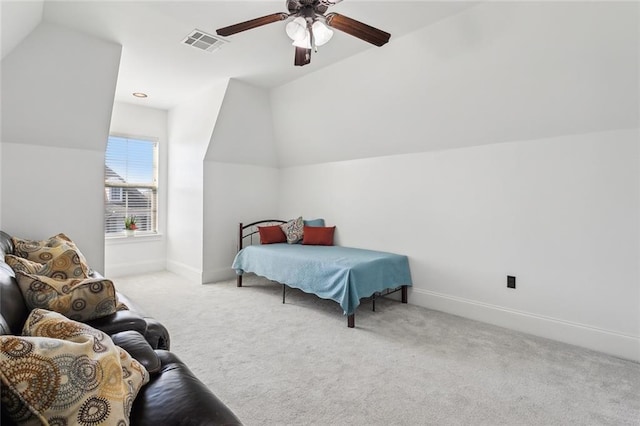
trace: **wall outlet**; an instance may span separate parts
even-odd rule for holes
[[[510,288],[515,289],[516,287],[516,277],[514,276],[507,276],[507,287]]]

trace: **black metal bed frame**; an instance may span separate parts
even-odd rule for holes
[[[276,219],[270,220],[262,220],[258,221],[245,225],[241,221],[239,224],[238,242],[237,249],[238,253],[244,246],[244,239],[249,238],[252,246],[253,242],[253,236],[260,233],[259,232],[256,225],[269,224],[285,223],[287,222],[282,220]],[[237,275],[237,287],[242,287],[242,275]],[[256,228],[250,229],[249,233],[245,235],[245,230],[254,227]]]
[[[287,221],[276,219],[270,219],[266,220],[261,220],[245,225],[241,222],[239,223],[237,253],[245,246],[244,240],[248,238],[251,240],[249,245],[253,245],[253,236],[259,234],[258,225],[281,224],[286,223]],[[377,298],[385,297],[401,290],[401,302],[406,304],[408,301],[408,285],[403,285],[392,289],[387,289],[381,292],[376,292],[373,295],[363,299],[372,299],[372,309],[375,313],[375,306]],[[354,313],[347,316],[347,325],[350,329],[355,327],[355,313]],[[283,289],[282,296],[282,303],[285,304],[286,292],[286,284],[281,283]],[[242,276],[240,273],[237,277],[237,287],[242,287]],[[245,233],[248,228],[249,232]]]

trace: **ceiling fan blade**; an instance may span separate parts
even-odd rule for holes
[[[284,20],[290,16],[287,13],[280,12],[247,21],[226,27],[216,30],[217,34],[221,36],[228,36],[244,31],[272,23]]]
[[[310,63],[311,55],[311,49],[296,46],[295,49],[295,56],[294,65],[297,66],[302,66],[306,65]]]
[[[335,13],[326,14],[326,21],[329,26],[361,39],[377,46],[381,46],[385,44],[389,41],[391,35],[388,33],[348,17]]]

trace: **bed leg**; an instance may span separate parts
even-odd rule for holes
[[[237,287],[242,287],[242,275],[237,275]]]
[[[286,289],[284,284],[282,284],[282,290],[283,288],[282,295],[282,303],[285,304],[285,295]]]
[[[408,287],[407,285],[403,285],[402,288],[402,303],[408,303]]]
[[[352,315],[348,315],[348,327],[350,328],[354,328],[355,326],[355,314],[350,314]]]

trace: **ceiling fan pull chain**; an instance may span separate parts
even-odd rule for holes
[[[318,51],[316,44],[315,37],[314,32],[313,34],[312,23],[314,21],[307,21],[307,29],[309,33],[310,39],[310,44],[315,52],[317,53]]]

